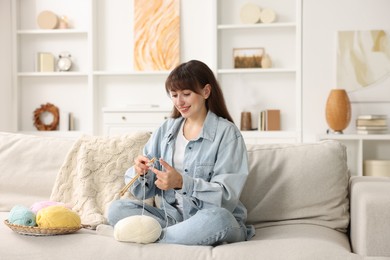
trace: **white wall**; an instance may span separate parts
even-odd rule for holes
[[[324,134],[328,127],[325,118],[325,107],[327,98],[331,89],[341,86],[335,86],[336,82],[335,77],[336,70],[335,66],[336,50],[336,32],[340,30],[366,30],[379,29],[390,30],[390,1],[386,0],[303,0],[303,136],[304,141],[315,140],[317,134]],[[388,80],[368,89],[348,94],[352,102],[352,119],[350,124],[345,133],[352,132],[354,129],[355,119],[358,114],[371,113],[387,113],[390,119],[390,103],[361,103],[362,100],[385,100],[390,101],[390,78]]]
[[[0,1],[0,15],[1,19],[0,26],[0,68],[0,131],[12,131],[12,116],[13,114],[11,101],[12,99],[11,77],[12,65],[11,41],[10,34],[11,30],[10,23],[11,18],[10,17],[11,12],[10,9],[10,1]]]

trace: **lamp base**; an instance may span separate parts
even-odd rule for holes
[[[327,129],[326,133],[329,134],[343,134],[343,131],[341,130],[335,130]]]

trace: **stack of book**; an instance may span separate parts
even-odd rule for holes
[[[258,130],[261,131],[277,131],[281,130],[280,123],[280,110],[276,109],[269,109],[267,110],[261,111],[259,114],[259,121]]]
[[[356,121],[357,133],[360,134],[386,134],[388,131],[387,120],[387,116],[385,115],[359,115]]]

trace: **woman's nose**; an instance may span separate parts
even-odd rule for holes
[[[180,104],[184,104],[184,100],[182,96],[180,94],[177,99],[177,103]]]

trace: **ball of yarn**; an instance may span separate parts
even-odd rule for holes
[[[158,221],[151,217],[142,215],[137,216],[131,216],[123,219],[117,222],[117,223],[114,227],[114,238],[119,241],[124,242],[129,242],[145,244],[152,243],[156,241],[161,235],[162,229]]]
[[[18,225],[27,226],[36,226],[36,215],[28,208],[24,206],[20,205],[15,205],[10,211],[8,219],[9,223]]]
[[[35,203],[30,207],[31,211],[35,213],[36,215],[38,212],[38,211],[49,206],[53,206],[56,205],[60,206],[64,206],[70,209],[70,208],[63,203],[59,202],[51,201],[40,201]]]
[[[49,206],[40,210],[37,214],[36,220],[38,227],[45,228],[75,228],[80,227],[81,223],[80,216],[75,212],[63,206],[53,205],[55,206]]]

